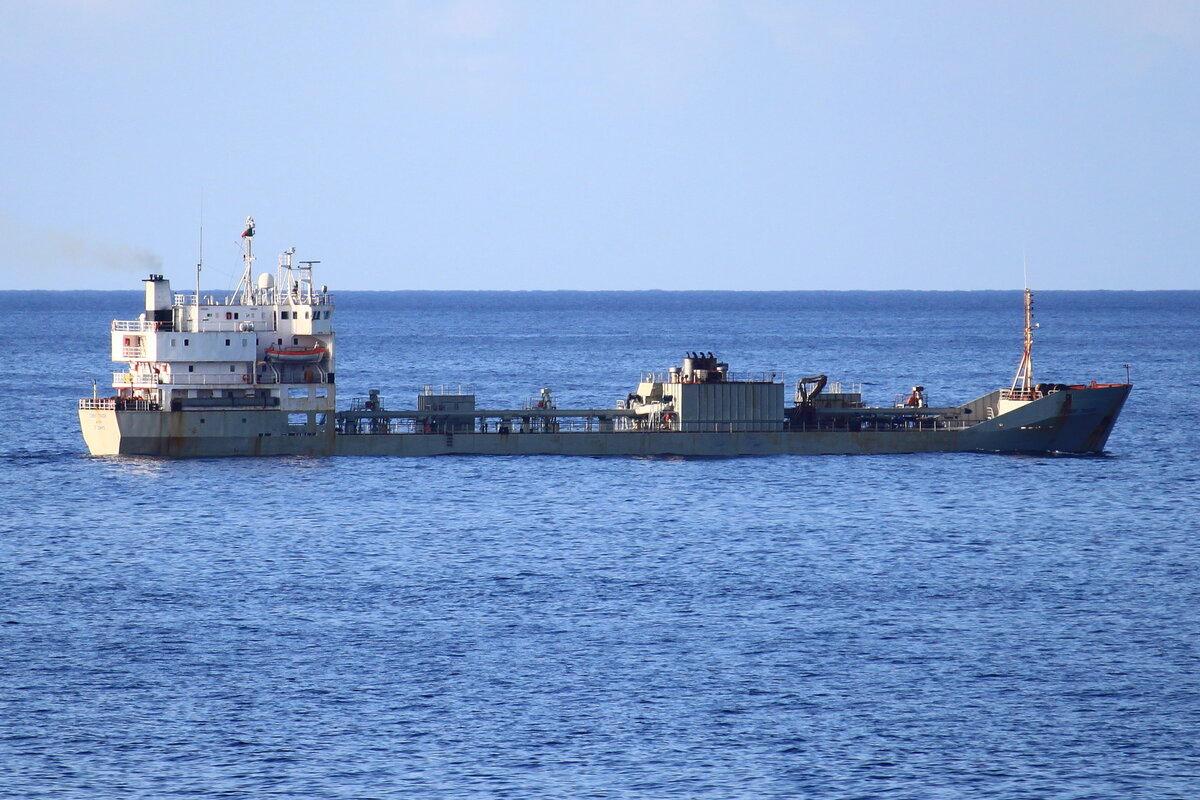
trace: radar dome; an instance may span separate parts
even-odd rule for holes
[[[259,275],[257,281],[257,285],[259,289],[266,290],[273,288],[274,281],[273,276],[269,273],[264,272]]]

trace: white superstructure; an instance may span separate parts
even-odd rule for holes
[[[290,425],[311,430],[331,424],[336,402],[334,311],[333,299],[325,287],[313,287],[311,262],[293,263],[294,247],[280,255],[275,276],[265,272],[252,281],[254,224],[251,217],[242,236],[245,271],[237,288],[228,296],[172,293],[169,281],[159,274],[145,278],[145,311],[135,320],[114,320],[111,333],[111,360],[125,363],[126,369],[112,375],[116,397],[96,401],[127,410],[255,409],[287,412]]]

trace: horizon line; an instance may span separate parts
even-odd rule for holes
[[[331,295],[345,292],[366,293],[402,292],[415,293],[454,292],[465,293],[504,293],[509,294],[532,293],[544,294],[569,293],[652,293],[675,294],[702,293],[732,293],[736,294],[816,292],[844,294],[859,293],[927,293],[1022,292],[1024,287],[1003,288],[943,289],[919,289],[903,288],[881,289],[833,289],[823,288],[801,289],[556,289],[457,289],[445,288],[359,289],[351,288],[330,290]],[[1065,289],[1049,287],[1045,288],[1034,288],[1033,292],[1200,292],[1200,288],[1109,288]],[[81,288],[77,289],[49,288],[0,288],[0,292],[8,293],[25,292],[63,293],[80,292],[113,293],[142,293],[140,288],[110,289]],[[233,294],[233,289],[202,289],[200,294]]]

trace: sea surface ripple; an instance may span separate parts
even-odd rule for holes
[[[1200,384],[1200,293],[1050,292],[1039,294],[1038,380],[1123,380],[1128,362],[1136,387],[1103,457],[1041,457],[968,454],[723,459],[502,457],[157,460],[86,457],[74,405],[108,374],[108,321],[137,315],[139,292],[1,292],[0,334],[17,372],[1,396],[0,641],[0,798],[648,798],[1192,798],[1200,796],[1200,572],[1198,431],[1192,407]],[[711,349],[738,368],[863,381],[868,399],[884,403],[919,382],[938,400],[964,401],[1010,381],[1020,347],[1020,293],[409,293],[339,295],[340,400],[378,388],[399,408],[426,383],[471,383],[485,406],[519,402],[550,385],[564,405],[611,405],[645,370],[666,368],[685,350]]]

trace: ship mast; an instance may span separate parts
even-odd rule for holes
[[[1024,290],[1024,314],[1025,318],[1024,333],[1024,344],[1022,357],[1015,374],[1011,389],[1014,392],[1032,392],[1034,384],[1032,361],[1033,331],[1033,310],[1032,291],[1026,286]]]
[[[203,260],[203,191],[201,197],[198,255],[198,261],[196,267],[196,290],[194,301],[192,327],[192,332],[197,332],[201,329],[199,325],[200,315],[201,287],[201,275]]]
[[[246,227],[241,236],[243,240],[243,249],[244,271],[237,287],[234,292],[234,300],[242,304],[249,305],[254,304],[254,283],[252,277],[252,265],[254,258],[252,251],[252,244],[255,233],[255,225],[253,217],[247,217]]]

